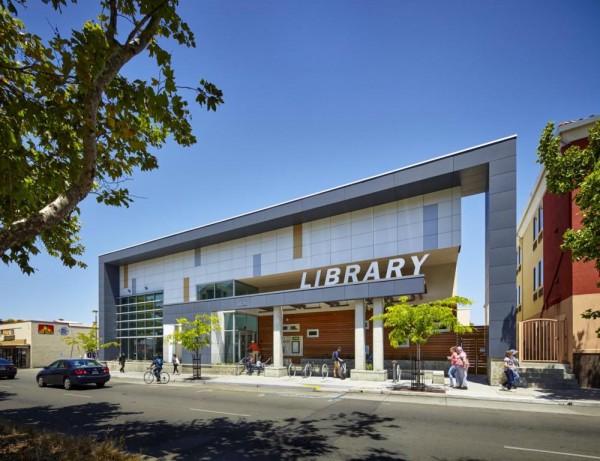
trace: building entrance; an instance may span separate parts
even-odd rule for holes
[[[256,341],[256,332],[249,330],[239,330],[237,336],[238,336],[237,345],[238,347],[236,361],[240,360],[248,354],[248,351],[251,341]]]
[[[254,316],[243,313],[235,312],[229,312],[224,315],[225,334],[224,337],[225,341],[224,348],[224,361],[227,363],[238,363],[248,352],[248,348],[252,340],[257,341],[258,335],[258,318]]]

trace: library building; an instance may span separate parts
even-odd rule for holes
[[[352,376],[375,380],[387,380],[390,361],[409,359],[416,349],[409,343],[398,348],[391,347],[382,321],[371,320],[404,295],[414,304],[442,299],[456,294],[456,269],[461,247],[461,198],[485,193],[485,280],[487,327],[480,327],[486,333],[458,339],[454,332],[437,335],[421,348],[424,359],[446,360],[448,342],[470,344],[472,365],[478,359],[481,372],[489,374],[500,366],[505,350],[515,347],[516,268],[516,136],[505,138],[255,211],[105,254],[99,257],[99,286],[100,334],[104,342],[118,341],[122,349],[108,348],[100,351],[103,360],[112,360],[123,351],[129,360],[148,361],[157,353],[168,359],[176,351],[184,364],[193,362],[191,352],[169,344],[163,339],[174,332],[181,317],[193,320],[197,314],[212,314],[219,318],[221,329],[212,333],[211,345],[201,352],[203,365],[236,363],[245,355],[252,340],[258,344],[263,360],[270,359],[269,375],[283,376],[289,363],[331,358],[331,352],[341,345],[341,356],[349,361]]]

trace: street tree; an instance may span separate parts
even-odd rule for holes
[[[34,272],[30,259],[43,249],[69,267],[86,267],[80,257],[85,252],[80,240],[79,203],[92,193],[99,203],[114,206],[128,206],[134,199],[125,183],[134,173],[159,168],[156,153],[169,138],[184,147],[196,143],[190,124],[191,112],[183,93],[188,93],[200,106],[213,111],[223,102],[222,93],[215,85],[202,79],[196,87],[178,86],[167,47],[174,45],[195,47],[194,34],[178,14],[178,0],[100,0],[79,5],[88,9],[98,8],[98,16],[66,35],[56,27],[52,38],[46,40],[28,30],[19,16],[27,5],[27,0],[0,0],[0,258],[7,265],[16,264],[26,275]],[[151,60],[155,74],[142,78],[129,78],[122,72],[134,58]],[[42,0],[52,12],[60,16],[66,8],[75,8],[76,0]]]
[[[197,314],[194,320],[189,321],[186,317],[177,319],[177,322],[180,327],[175,330],[173,334],[167,336],[166,341],[171,344],[180,344],[193,354],[194,362],[194,377],[197,378],[201,377],[201,350],[211,344],[211,336],[213,331],[220,331],[220,324],[217,316],[206,314]]]
[[[543,131],[537,151],[538,155],[537,161],[543,165],[546,171],[546,186],[548,191],[555,194],[572,194],[574,203],[578,206],[581,225],[567,230],[563,235],[563,242],[561,247],[562,251],[570,251],[572,260],[595,264],[595,269],[600,270],[600,121],[597,121],[589,132],[589,143],[587,147],[571,146],[561,153],[561,138],[554,135],[554,124],[550,121]],[[595,319],[600,318],[600,310],[589,309],[582,316],[588,319]],[[600,338],[600,328],[596,332]]]
[[[408,303],[408,298],[404,296],[399,299],[399,303],[388,306],[383,314],[374,317],[370,320],[384,320],[384,326],[390,329],[388,336],[391,345],[396,348],[409,341],[417,345],[417,360],[420,361],[421,357],[420,346],[426,343],[430,337],[441,333],[447,329],[458,334],[471,332],[472,328],[468,325],[463,325],[458,321],[456,310],[459,305],[469,305],[473,302],[466,298],[455,296],[440,300],[415,305]]]
[[[94,324],[88,333],[83,333],[81,332],[74,336],[66,336],[61,339],[69,346],[76,347],[80,356],[83,353],[96,353],[100,348],[117,347],[121,345],[117,342],[100,343],[98,335],[98,327]]]

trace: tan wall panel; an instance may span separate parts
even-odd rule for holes
[[[123,288],[127,289],[128,287],[129,289],[128,281],[129,279],[128,268],[129,270],[128,265],[124,265],[123,268]]]
[[[189,277],[185,277],[183,280],[183,301],[185,302],[189,302],[190,300],[189,280]]]
[[[302,224],[298,224],[293,226],[293,258],[296,259],[302,258],[303,253],[302,252],[302,246],[303,242],[302,235]]]

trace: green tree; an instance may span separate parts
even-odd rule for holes
[[[595,268],[600,272],[600,121],[597,121],[589,132],[589,145],[585,148],[571,146],[565,152],[561,152],[561,141],[559,136],[554,136],[554,124],[550,122],[543,131],[537,151],[538,155],[538,162],[544,165],[546,172],[546,188],[553,194],[573,194],[573,200],[580,210],[581,228],[568,229],[563,235],[562,251],[571,251],[572,260],[595,264]],[[581,316],[588,319],[595,319],[600,318],[600,310],[589,310]],[[596,332],[600,338],[600,327]]]
[[[79,333],[75,336],[67,336],[62,338],[67,345],[76,347],[80,356],[83,353],[90,353],[98,351],[99,348],[120,347],[120,343],[116,342],[100,343],[98,336],[98,327],[94,324],[88,333]]]
[[[401,297],[399,303],[386,307],[385,313],[374,317],[370,320],[384,320],[384,326],[391,329],[388,336],[391,346],[397,347],[410,341],[417,345],[417,361],[421,358],[420,346],[426,342],[432,336],[442,333],[441,329],[448,329],[459,334],[473,331],[470,326],[460,324],[456,315],[456,306],[461,305],[471,305],[472,301],[464,297],[455,296],[444,299],[416,305],[408,304],[408,297]]]
[[[194,377],[201,377],[201,350],[211,344],[211,335],[213,331],[220,331],[220,325],[217,316],[206,314],[197,314],[194,320],[190,321],[186,318],[178,318],[176,322],[180,325],[180,329],[176,329],[174,333],[165,338],[168,343],[173,344],[180,344],[186,349],[193,353],[194,361]]]
[[[201,80],[196,88],[178,86],[167,47],[173,44],[195,47],[194,34],[177,13],[178,0],[102,0],[84,3],[86,8],[98,7],[98,18],[86,22],[82,29],[63,36],[56,27],[54,36],[47,41],[28,31],[18,15],[26,5],[26,0],[0,0],[0,179],[0,257],[5,264],[16,264],[26,275],[34,272],[29,259],[43,248],[52,256],[57,257],[68,267],[86,266],[78,257],[85,251],[80,242],[79,202],[91,193],[99,203],[115,206],[127,206],[134,200],[124,182],[138,170],[145,171],[159,168],[155,153],[170,137],[181,146],[189,146],[197,142],[191,130],[189,104],[181,93],[189,91],[200,106],[213,111],[223,102],[221,91],[209,81]],[[155,65],[155,75],[145,79],[129,79],[122,72],[127,64],[143,52]],[[65,8],[74,8],[78,0],[41,0],[59,16]]]

